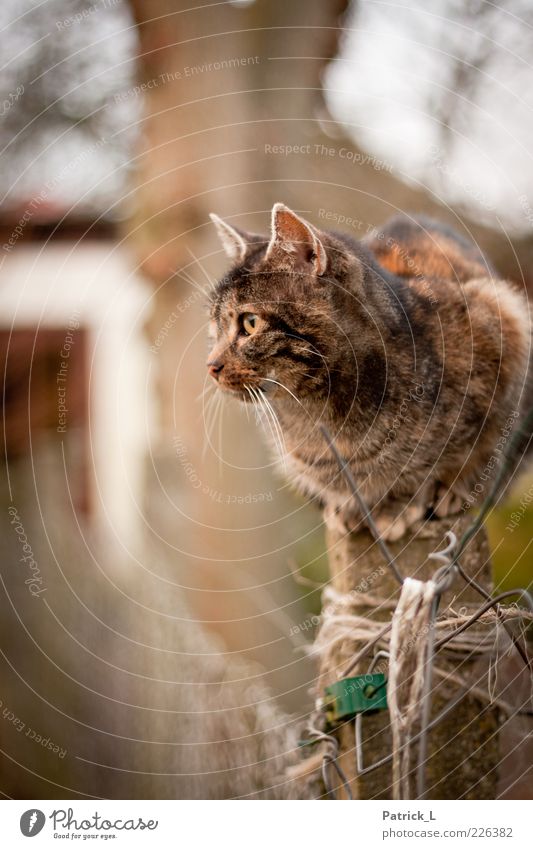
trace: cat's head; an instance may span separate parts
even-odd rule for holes
[[[207,366],[211,375],[223,390],[236,393],[245,401],[249,397],[248,387],[273,395],[288,391],[299,395],[315,392],[329,382],[328,364],[334,351],[338,352],[343,300],[349,286],[352,296],[363,276],[362,263],[353,250],[330,233],[323,233],[281,203],[276,203],[272,212],[272,232],[270,237],[249,234],[229,225],[215,215],[211,216],[225,251],[233,266],[218,283],[211,296],[210,349]]]

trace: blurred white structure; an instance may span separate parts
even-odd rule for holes
[[[86,451],[88,516],[98,529],[104,529],[119,543],[133,543],[138,536],[142,521],[142,492],[144,459],[146,455],[148,420],[152,411],[148,346],[142,332],[152,292],[134,270],[124,250],[112,241],[77,241],[31,242],[3,255],[0,270],[0,330],[4,332],[35,331],[34,335],[49,330],[58,331],[61,342],[57,347],[57,373],[48,386],[55,384],[58,438],[66,441],[76,435],[69,430],[69,398],[78,387],[73,386],[75,375],[69,371],[76,344],[84,330],[87,397],[85,437],[76,443],[75,457]]]

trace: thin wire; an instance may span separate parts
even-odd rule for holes
[[[327,793],[329,797],[335,799],[337,798],[334,790],[329,782],[328,769],[330,765],[333,766],[343,784],[346,793],[349,800],[353,800],[352,792],[346,775],[344,771],[340,766],[336,758],[325,755],[322,764],[322,774]]]
[[[322,762],[322,775],[327,796],[336,800],[336,794],[329,780],[329,767],[333,766],[343,784],[347,796],[349,800],[353,800],[353,797],[348,779],[344,771],[337,762],[337,758],[339,750],[339,744],[336,738],[332,735],[326,733],[315,727],[310,723],[308,727],[308,733],[316,742],[323,741],[329,746],[330,751],[325,753]]]
[[[387,625],[360,650],[343,672],[342,678],[346,677],[355,667],[358,663],[382,637],[386,635],[392,629],[392,622]]]
[[[359,492],[358,488],[350,468],[338,451],[331,435],[328,429],[324,424],[319,426],[337,463],[341,472],[344,476],[364,516],[371,533],[383,554],[386,560],[388,566],[397,582],[402,585],[404,580],[396,564],[395,559],[379,532],[376,526],[370,511],[364,499]]]
[[[522,595],[526,600],[533,613],[533,598],[527,590],[521,589],[514,589],[502,593],[486,602],[473,616],[451,634],[437,642],[435,648],[437,650],[441,647],[472,626],[486,612],[491,608],[496,606],[499,602],[506,598],[517,595]]]
[[[357,719],[361,714],[356,717],[356,755],[361,757],[357,757],[356,762],[358,775],[363,775],[372,771],[392,761],[393,756],[392,752],[374,763],[365,767],[362,759],[362,741],[358,727]],[[427,730],[428,732],[434,728],[447,717],[447,716],[462,700],[468,694],[469,689],[465,687],[458,693],[428,725]],[[417,742],[421,736],[421,732],[419,732],[399,747],[399,751],[403,750],[405,747]]]
[[[528,670],[533,671],[533,663],[529,658],[525,649],[518,640],[511,627],[505,620],[500,605],[496,605],[495,611],[500,621]],[[491,594],[481,585],[467,574],[463,569],[459,561],[456,560],[457,569],[462,578],[479,593],[483,597],[488,600],[492,598]]]

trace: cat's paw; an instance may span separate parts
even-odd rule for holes
[[[462,510],[464,502],[463,498],[443,484],[439,483],[436,488],[435,499],[433,510],[434,514],[439,518],[443,518],[460,513]]]
[[[381,538],[388,542],[394,542],[398,540],[411,530],[417,529],[420,521],[424,516],[426,511],[426,507],[424,503],[416,503],[402,506],[397,504],[388,505],[380,509],[376,508],[372,513],[375,525]]]
[[[426,512],[426,504],[421,502],[413,504],[403,505],[397,502],[392,502],[372,510],[372,517],[379,535],[385,540],[391,542],[398,540],[408,532],[416,528]],[[359,531],[368,526],[365,520],[350,506],[339,507],[328,503],[324,508],[324,519],[329,530],[342,535]]]
[[[330,531],[344,536],[347,534],[354,532],[362,528],[361,516],[347,506],[340,507],[329,503],[324,506],[323,514],[325,523]]]

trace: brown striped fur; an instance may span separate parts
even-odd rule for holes
[[[326,424],[351,468],[384,536],[395,540],[431,509],[440,515],[470,506],[485,493],[514,427],[533,396],[529,384],[530,327],[527,300],[507,282],[497,278],[477,248],[435,221],[397,217],[363,243],[339,233],[319,231],[281,204],[275,204],[271,239],[241,232],[213,216],[224,246],[234,265],[212,292],[210,367],[221,388],[244,401],[250,400],[246,384],[272,407],[283,433],[286,470],[301,491],[323,503],[327,520],[351,529],[358,525],[357,511],[319,430],[320,423]],[[249,313],[257,316],[256,330],[249,337],[243,332],[242,315]]]

